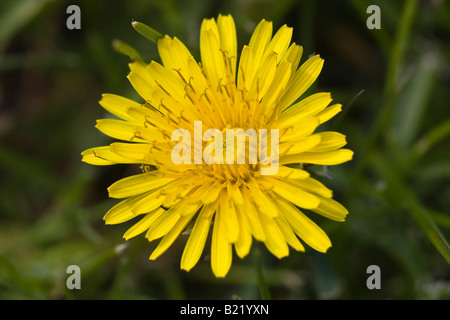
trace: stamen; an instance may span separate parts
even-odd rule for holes
[[[173,69],[174,71],[178,73],[178,74],[181,78],[184,83],[187,84],[189,83],[185,80],[185,79],[181,73],[181,69]]]
[[[145,115],[144,127],[147,128],[152,125],[151,121],[149,119],[151,118],[147,115]]]
[[[205,97],[207,101],[208,104],[211,104],[211,102],[209,98],[206,93],[206,92],[208,88],[207,87],[201,95],[200,94],[200,99],[203,97]]]
[[[223,79],[220,79],[219,82],[219,86],[220,92],[224,93],[223,92],[225,91],[225,95],[229,98],[231,99],[231,95],[226,85],[221,85],[221,80]],[[222,90],[223,88],[224,90]]]
[[[161,91],[162,90],[169,96],[171,96],[171,94],[167,91],[166,90],[160,83],[155,80],[155,82],[160,89],[161,87]]]
[[[133,136],[130,139],[130,141],[133,141],[135,139],[139,139],[144,140],[140,132],[139,131],[135,131]]]
[[[152,168],[152,166],[147,164],[142,164],[141,166],[141,170],[145,173],[153,171]]]
[[[163,151],[163,150],[155,145],[153,145],[150,149],[150,151],[148,152],[152,153],[152,150],[155,149],[161,152]]]
[[[283,128],[281,129],[282,131],[280,135],[280,139],[289,131],[295,128],[291,125],[292,126],[286,127],[288,128]]]
[[[195,79],[191,76],[189,79],[189,81],[188,85],[192,90],[194,93],[195,95],[196,93],[196,92],[191,82],[192,81]]]
[[[191,96],[187,91],[185,87],[186,94],[185,92],[184,98],[185,98],[189,99],[191,103],[192,103],[195,107],[196,103]],[[188,87],[188,86],[189,85],[185,86]]]
[[[283,153],[287,154],[295,145],[294,144],[290,144],[286,151]]]
[[[95,158],[96,157],[100,159],[108,161],[108,160],[103,157],[98,156],[95,151],[96,150],[91,151],[93,152]]]
[[[164,135],[163,136],[169,139],[171,139],[171,137],[166,131],[162,131],[160,132]]]
[[[172,113],[172,110],[166,107],[163,102],[164,98],[162,98],[161,97],[159,106],[160,108],[162,107],[166,110],[167,110],[168,113]]]
[[[180,117],[181,120],[182,118],[185,122],[190,123],[190,122],[187,118],[183,116],[184,110],[181,110],[180,114],[179,118]]]

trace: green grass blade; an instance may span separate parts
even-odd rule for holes
[[[418,63],[418,67],[412,75],[411,79],[397,100],[395,108],[397,112],[392,123],[392,133],[390,136],[393,143],[394,149],[403,155],[409,151],[412,143],[417,137],[417,134],[421,126],[428,103],[429,98],[433,90],[436,79],[436,75],[438,67],[438,57],[432,52],[427,52],[422,57]]]
[[[359,181],[368,161],[369,155],[377,141],[380,135],[387,126],[392,114],[392,107],[397,95],[397,88],[396,88],[399,72],[402,62],[417,10],[418,0],[405,0],[401,16],[399,21],[396,35],[393,42],[391,54],[388,58],[388,64],[385,77],[384,88],[381,103],[381,107],[377,114],[377,117],[371,130],[368,135],[367,140],[361,152],[354,172],[352,184],[356,189],[359,184]],[[353,194],[356,190],[351,193],[349,198],[352,198]]]
[[[372,157],[372,161],[371,163],[380,176],[385,180],[391,193],[396,195],[396,199],[395,204],[405,206],[407,211],[417,222],[430,241],[448,263],[450,264],[450,247],[446,239],[432,218],[427,208],[422,205],[414,194],[398,174],[398,170],[391,166],[392,162],[378,154]]]
[[[0,52],[2,51],[9,40],[25,25],[38,15],[46,4],[51,1],[47,0],[23,0],[19,1],[11,0],[2,0],[0,4]]]
[[[415,163],[419,159],[435,145],[444,139],[450,136],[450,119],[448,119],[435,126],[421,138],[417,142],[413,147],[411,153],[411,157],[410,162]]]
[[[256,247],[254,251],[255,265],[257,276],[258,289],[260,296],[262,300],[271,300],[270,290],[269,289],[266,282],[263,271],[262,262],[261,252],[259,247]]]
[[[406,49],[416,14],[418,4],[418,0],[406,0],[403,8],[402,15],[399,22],[397,33],[395,37],[391,53],[389,58],[384,89],[384,94],[385,98],[396,91],[399,74],[399,72]]]

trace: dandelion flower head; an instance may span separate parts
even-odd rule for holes
[[[317,54],[300,64],[303,51],[301,46],[291,42],[293,29],[285,25],[274,33],[272,23],[264,20],[257,25],[248,43],[238,52],[236,32],[233,18],[229,15],[219,15],[217,19],[204,19],[200,31],[200,62],[196,61],[186,46],[176,37],[163,36],[156,42],[162,64],[154,61],[148,64],[138,61],[130,63],[129,81],[143,100],[138,102],[113,94],[103,94],[100,105],[119,119],[98,119],[96,127],[105,134],[120,141],[86,150],[82,153],[83,161],[95,165],[132,164],[142,166],[142,173],[126,177],[108,187],[109,197],[123,199],[105,214],[105,224],[119,224],[135,218],[136,223],[123,234],[126,240],[144,233],[148,241],[160,241],[149,259],[154,260],[166,251],[182,234],[188,234],[181,260],[181,269],[189,271],[195,266],[208,247],[212,272],[217,277],[224,277],[230,269],[234,254],[243,259],[250,252],[253,240],[262,242],[273,255],[279,258],[288,256],[291,248],[297,251],[305,251],[304,243],[317,251],[326,252],[332,244],[326,233],[303,212],[307,210],[336,221],[344,221],[348,211],[332,197],[332,191],[316,179],[305,169],[307,165],[337,165],[351,160],[353,151],[341,148],[347,144],[345,136],[335,131],[315,132],[318,127],[341,111],[341,104],[331,104],[331,93],[320,92],[307,97],[302,96],[317,78],[323,66],[323,59]],[[225,161],[225,154],[218,153],[218,136],[204,136],[210,128],[225,134],[226,130],[265,132],[270,141],[272,129],[278,129],[277,151],[272,146],[265,149],[266,154],[277,152],[276,169],[270,174],[262,174],[262,170],[270,166],[260,158],[251,161],[250,154],[253,149],[261,149],[261,143],[251,144],[249,135],[245,136],[245,163]],[[173,153],[180,148],[183,161],[173,162]],[[182,129],[186,136],[174,139],[173,134],[178,129]],[[235,160],[238,153],[236,149],[230,161]],[[224,151],[229,146],[222,140]],[[211,242],[206,244],[211,233]]]

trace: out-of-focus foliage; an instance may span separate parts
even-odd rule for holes
[[[450,3],[444,0],[369,1],[255,0],[237,1],[182,0],[96,1],[4,0],[0,8],[0,299],[219,299],[226,298],[259,299],[258,276],[255,265],[260,258],[265,282],[272,299],[450,299],[449,237],[450,215]],[[242,261],[237,256],[226,279],[215,279],[210,269],[207,249],[203,260],[189,273],[179,270],[179,262],[186,237],[182,237],[157,261],[147,261],[155,245],[138,236],[124,245],[122,235],[129,225],[105,226],[101,218],[116,201],[108,199],[106,188],[113,182],[139,169],[131,166],[93,167],[81,162],[80,152],[87,148],[109,143],[109,139],[94,128],[95,120],[106,115],[97,102],[102,93],[115,93],[140,101],[127,79],[129,58],[115,51],[112,44],[116,38],[135,47],[145,61],[158,60],[157,47],[132,29],[131,20],[141,21],[162,33],[178,37],[198,56],[199,25],[204,17],[217,17],[218,13],[232,14],[235,19],[240,47],[248,42],[250,34],[261,19],[273,21],[275,30],[284,24],[294,27],[293,41],[304,46],[304,57],[317,52],[326,60],[320,79],[310,91],[332,91],[334,101],[344,104],[344,111],[322,130],[337,129],[347,135],[349,146],[355,153],[354,161],[337,167],[311,168],[335,193],[335,197],[351,211],[345,224],[310,216],[330,234],[333,246],[327,254],[316,253],[311,248],[278,261],[255,243],[253,252]],[[68,30],[66,7],[75,3],[81,8],[81,30]],[[68,290],[66,268],[73,264],[81,266],[81,290]],[[366,7],[377,4],[381,10],[381,29],[368,30]],[[368,290],[366,268],[377,264],[381,271],[381,290]]]

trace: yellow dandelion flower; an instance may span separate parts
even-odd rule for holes
[[[304,168],[305,164],[336,165],[351,160],[353,151],[341,148],[346,144],[345,136],[336,132],[315,132],[317,127],[341,111],[341,104],[330,105],[332,99],[330,93],[317,93],[296,102],[318,77],[324,61],[317,55],[311,57],[299,67],[303,47],[291,42],[293,29],[285,25],[272,36],[272,23],[264,20],[258,24],[249,41],[238,55],[235,25],[232,16],[219,15],[218,19],[205,19],[201,25],[200,38],[201,63],[197,62],[183,43],[175,37],[163,36],[156,43],[163,64],[153,61],[149,65],[139,61],[130,63],[129,81],[143,99],[142,104],[114,94],[104,94],[99,104],[119,119],[98,119],[96,127],[107,136],[124,141],[89,149],[82,153],[83,161],[93,165],[136,164],[143,166],[143,173],[124,178],[112,184],[108,189],[110,197],[124,199],[107,212],[104,218],[106,224],[117,224],[139,217],[139,221],[123,234],[126,240],[143,233],[149,241],[161,239],[149,259],[154,260],[167,250],[183,231],[190,227],[190,233],[181,258],[181,268],[188,271],[194,267],[203,253],[209,233],[212,229],[210,260],[213,273],[218,277],[224,277],[232,266],[233,246],[238,257],[243,258],[250,252],[253,239],[264,243],[268,250],[278,258],[288,256],[290,247],[298,251],[305,251],[301,240],[317,251],[326,252],[332,243],[326,233],[300,210],[306,209],[336,221],[344,221],[348,211],[332,198],[332,191],[311,176]],[[268,140],[276,143],[262,143]]]

